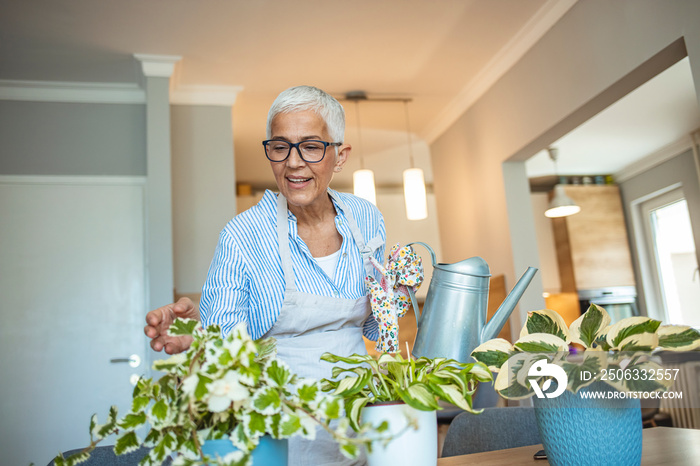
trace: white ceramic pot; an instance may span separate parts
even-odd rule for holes
[[[361,418],[362,422],[370,422],[376,426],[386,420],[389,424],[389,430],[394,436],[403,430],[403,434],[394,438],[385,448],[381,443],[375,442],[372,447],[372,452],[367,454],[368,466],[390,466],[394,465],[409,466],[437,466],[437,419],[435,411],[423,411],[417,410],[401,402],[392,402],[367,406],[362,411]],[[411,427],[405,429],[408,421],[407,415],[417,420],[419,428],[415,430]]]

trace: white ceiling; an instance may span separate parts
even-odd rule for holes
[[[140,83],[140,72],[133,53],[182,55],[173,78],[173,87],[202,86],[241,86],[233,111],[237,180],[262,185],[274,182],[261,149],[267,110],[278,92],[293,85],[312,84],[340,97],[351,91],[364,90],[372,97],[408,97],[415,162],[426,170],[426,179],[431,180],[428,145],[502,75],[577,1],[573,0],[313,0],[131,0],[109,1],[83,0],[0,0],[0,80],[79,82]],[[607,110],[558,142],[561,171],[593,173],[614,172],[618,168],[601,165],[613,152],[617,160],[623,152],[640,156],[654,151],[700,125],[687,62],[670,71],[676,77],[647,92],[643,88],[609,109],[619,112],[598,123]],[[360,104],[361,135],[357,132],[355,105],[347,101],[347,141],[355,145],[355,158],[333,183],[350,186],[352,170],[358,167],[361,153],[366,167],[375,170],[378,185],[400,184],[401,172],[408,164],[405,146],[407,140],[405,115],[402,103],[364,102]],[[647,105],[652,98],[655,111],[639,110],[639,105]]]
[[[551,145],[558,149],[557,166],[559,174],[580,175],[608,174],[624,176],[626,172],[634,170],[636,164],[656,155],[660,158],[667,155],[663,151],[677,147],[685,149],[690,147],[690,133],[700,128],[700,114],[688,58],[686,57],[598,114]],[[529,177],[544,176],[554,174],[554,166],[546,150],[542,150],[525,163]]]

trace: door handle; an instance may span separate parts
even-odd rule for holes
[[[128,358],[114,358],[110,359],[110,363],[128,363],[131,367],[135,368],[141,365],[141,358],[137,354],[133,354]]]

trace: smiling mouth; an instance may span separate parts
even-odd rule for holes
[[[290,177],[285,178],[290,182],[296,184],[300,184],[308,181],[312,179],[310,178]]]

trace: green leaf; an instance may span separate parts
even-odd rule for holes
[[[571,324],[570,331],[572,342],[580,343],[587,348],[592,348],[593,344],[600,335],[604,332],[606,327],[610,324],[611,319],[606,310],[592,303],[587,311],[580,317]]]
[[[329,353],[325,353],[319,358],[323,361],[329,362],[334,364],[340,362],[350,365],[360,365],[364,363],[368,365],[373,369],[376,370],[378,369],[378,362],[370,355],[364,355],[354,354],[348,357],[343,357]],[[383,355],[380,355],[380,359],[381,359]]]
[[[623,319],[611,326],[607,333],[607,341],[613,349],[617,349],[621,342],[633,335],[638,335],[644,333],[655,333],[662,322],[641,316],[636,316]]]
[[[266,432],[266,416],[255,412],[250,412],[250,420],[247,426],[247,430],[249,431],[251,435],[259,434],[261,435]]]
[[[323,404],[322,408],[325,416],[329,419],[336,419],[340,417],[341,413],[341,397],[333,397]]]
[[[280,423],[280,432],[283,437],[289,437],[300,431],[302,427],[300,418],[294,414],[290,414]]]
[[[606,353],[599,351],[586,351],[582,362],[563,362],[561,365],[567,375],[568,381],[567,388],[576,394],[580,389],[593,383],[600,377],[602,371],[607,365],[605,357]]]
[[[504,364],[516,349],[507,340],[498,338],[487,341],[475,348],[471,354],[474,359],[486,365],[492,372],[498,372],[503,364]]]
[[[143,410],[147,407],[150,402],[150,399],[146,396],[138,396],[133,398],[132,405],[132,411],[135,412],[139,412]]]
[[[72,455],[65,459],[62,453],[54,458],[54,466],[73,466],[82,463],[86,462],[90,457],[90,449],[86,449]]]
[[[360,417],[362,409],[367,405],[371,398],[367,397],[359,397],[346,400],[345,405],[345,411],[348,418],[350,422],[351,427],[356,431],[360,431]]]
[[[568,337],[567,327],[563,319],[559,314],[552,310],[544,309],[545,310],[532,311],[528,312],[528,316],[524,327],[521,333],[520,337],[530,334],[539,333],[554,335],[566,341]]]
[[[140,444],[135,432],[131,431],[117,438],[114,448],[115,455],[120,455],[134,451],[139,448]]]
[[[363,377],[359,377],[349,376],[339,380],[333,394],[337,396],[347,397],[352,395],[360,391],[366,384],[368,380],[369,376],[368,374]]]
[[[433,390],[437,392],[438,396],[445,401],[453,404],[466,411],[473,412],[471,404],[471,399],[470,397],[469,402],[459,387],[460,386],[449,384],[451,385],[432,385]]]
[[[267,432],[274,438],[280,438],[280,430],[282,417],[282,413],[277,413],[268,417],[268,425]]]
[[[91,434],[98,440],[102,439],[107,436],[115,432],[117,425],[117,417],[118,415],[116,406],[111,406],[108,416],[107,422],[103,425],[99,425],[95,422],[92,429]]]
[[[641,351],[650,352],[658,346],[658,342],[659,336],[655,333],[641,333],[639,334],[631,335],[619,343],[618,350],[624,352]]]
[[[492,350],[488,350],[486,351],[475,351],[471,354],[476,360],[484,364],[491,370],[495,372],[498,372],[503,364],[507,361],[511,354],[500,351]]]
[[[288,367],[282,364],[277,360],[271,360],[269,364],[265,369],[265,373],[269,381],[273,382],[277,387],[281,387],[285,386],[290,382],[292,378],[292,374]]]
[[[261,414],[270,415],[280,411],[282,403],[279,392],[275,389],[271,387],[266,387],[257,391],[253,397],[252,401],[252,405],[255,411]]]
[[[194,395],[197,400],[201,400],[208,394],[208,390],[207,385],[213,381],[211,378],[205,376],[201,374],[194,374],[198,377],[198,381],[194,393]]]
[[[164,434],[150,452],[149,457],[151,457],[156,461],[162,463],[169,454],[173,452],[177,444],[175,435],[171,432],[165,432]]]
[[[346,357],[342,357],[331,353],[324,353],[320,359],[327,362],[334,363],[343,362],[347,364],[359,364],[367,362],[374,361],[374,359],[369,355],[364,355],[354,354],[350,356]]]
[[[459,373],[455,373],[448,371],[443,370],[428,374],[425,379],[426,383],[428,383],[431,387],[453,383],[457,385],[461,391],[467,391],[467,385],[464,380]]]
[[[511,357],[499,372],[494,384],[494,389],[502,396],[509,399],[518,399],[530,397],[534,392],[529,385],[525,386],[528,370],[527,369],[539,359],[542,359],[542,355],[526,353],[517,353]],[[519,377],[524,382],[522,384],[518,382]]]
[[[146,415],[143,411],[138,413],[130,413],[125,416],[118,424],[120,428],[129,430],[137,427],[146,423],[147,419]]]
[[[503,397],[507,399],[517,400],[531,397],[534,393],[531,387],[526,387],[516,382],[513,384],[496,391]]]
[[[346,457],[352,459],[356,458],[359,454],[360,451],[357,445],[350,443],[345,443],[340,446],[340,452]]]
[[[568,346],[565,340],[557,336],[544,333],[532,333],[522,337],[513,345],[522,351],[530,353],[550,353],[568,351]]]
[[[493,377],[489,369],[485,364],[479,362],[474,364],[470,363],[464,370],[475,377],[480,382],[488,382],[493,381]]]
[[[166,400],[161,399],[156,402],[151,409],[151,414],[155,417],[161,421],[165,419],[168,413],[168,406],[165,401]]]
[[[700,347],[700,331],[689,326],[673,325],[667,325],[665,326],[661,326],[658,331],[659,341],[659,345],[662,349],[677,351],[691,351]]]
[[[312,402],[316,397],[319,391],[318,385],[314,384],[302,384],[297,391],[300,399],[304,402]]]
[[[406,389],[397,388],[397,391],[404,402],[415,409],[426,411],[436,410],[440,409],[440,407],[436,400],[435,396],[424,383],[414,383]]]
[[[178,353],[164,360],[158,360],[154,361],[153,366],[155,370],[166,372],[173,372],[177,369],[183,366],[187,361],[186,354],[182,353]]]
[[[168,329],[168,334],[175,336],[192,335],[197,327],[200,323],[198,320],[190,319],[177,318],[171,325]]]

